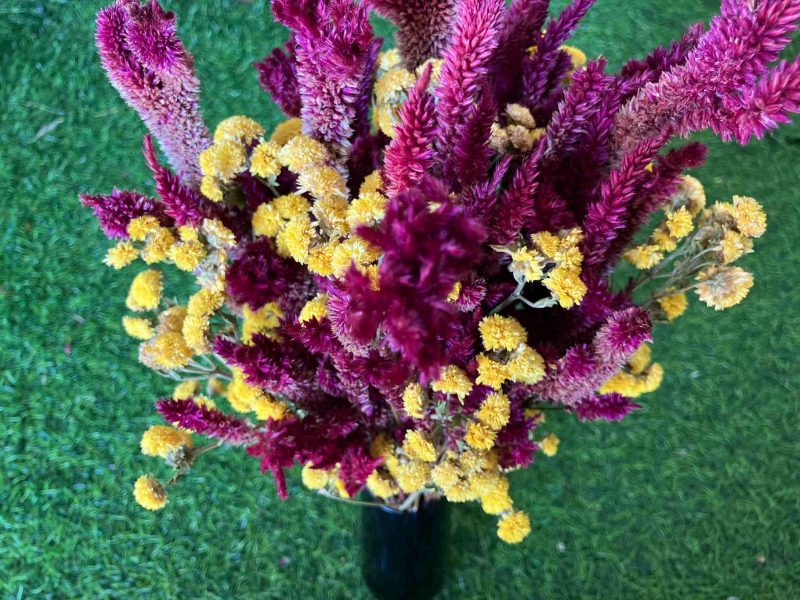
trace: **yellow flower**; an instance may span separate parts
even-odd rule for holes
[[[550,271],[543,283],[554,295],[556,299],[562,307],[569,308],[581,302],[587,290],[585,283],[580,278],[580,271],[572,267],[558,266]]]
[[[195,380],[189,380],[182,382],[175,387],[172,394],[172,398],[175,400],[183,400],[188,399],[196,395],[199,389],[199,382]]]
[[[135,261],[139,255],[138,251],[128,240],[122,240],[113,247],[108,250],[103,262],[107,265],[117,270],[121,269]]]
[[[133,219],[128,223],[127,230],[130,239],[134,241],[144,241],[149,234],[157,230],[161,227],[157,218],[150,215],[145,215]]]
[[[481,498],[489,494],[501,486],[501,474],[497,471],[480,471],[472,474],[469,478],[469,482],[470,488],[477,497]]]
[[[503,513],[512,509],[513,503],[508,492],[508,481],[505,477],[501,477],[499,485],[479,498],[481,502],[481,507],[485,513],[493,515],[498,515]]]
[[[385,73],[382,77],[379,78],[375,85],[374,91],[377,103],[382,104],[396,104],[403,101],[408,91],[414,86],[416,79],[412,73],[403,68],[394,68]]]
[[[202,176],[200,191],[205,197],[215,202],[222,202],[224,195],[223,190],[217,179],[213,176],[209,175]]]
[[[206,255],[206,250],[204,246],[200,241],[192,240],[193,241],[181,242],[176,244],[171,247],[169,251],[169,257],[174,263],[178,269],[189,272],[198,267]]]
[[[158,368],[169,370],[177,369],[187,366],[193,355],[192,349],[188,346],[181,333],[175,332],[165,332],[158,335],[149,342],[149,357]]]
[[[330,474],[326,471],[322,469],[316,469],[311,466],[311,462],[303,466],[301,473],[302,484],[307,488],[313,490],[321,489],[327,486],[330,480]]]
[[[331,167],[322,165],[309,167],[302,171],[298,178],[298,188],[309,193],[316,198],[325,198],[331,196],[339,196],[346,197],[347,193],[345,179],[337,170]]]
[[[509,377],[509,371],[506,364],[495,361],[489,356],[483,353],[477,356],[477,362],[478,376],[475,382],[481,385],[486,385],[496,390],[501,389],[502,385]]]
[[[547,231],[543,231],[531,235],[531,241],[540,252],[549,258],[554,258],[561,246],[561,238],[557,235]]]
[[[483,402],[475,415],[477,419],[487,426],[491,430],[498,431],[509,422],[510,414],[510,400],[504,393],[494,392],[489,394]]]
[[[333,250],[331,261],[334,276],[339,277],[343,277],[349,269],[352,263],[358,266],[365,266],[380,258],[380,250],[358,237],[351,237],[336,246]]]
[[[377,470],[370,474],[366,481],[366,485],[368,489],[375,497],[384,499],[389,498],[397,494],[399,490],[397,488],[391,478],[384,476]]]
[[[273,203],[264,203],[260,204],[254,213],[252,219],[253,231],[255,235],[273,237],[277,235],[283,223],[280,214]]]
[[[280,146],[274,142],[268,141],[262,141],[254,150],[252,154],[249,170],[252,174],[265,179],[275,178],[281,173],[281,164],[277,157],[280,150]]]
[[[526,247],[511,251],[510,254],[512,261],[508,269],[514,274],[522,277],[525,281],[530,282],[540,281],[543,277],[543,257],[535,250],[530,249]]]
[[[628,250],[624,253],[624,257],[639,270],[646,270],[652,268],[663,260],[664,256],[659,246],[646,244],[637,246]]]
[[[560,441],[557,435],[551,433],[539,442],[539,446],[542,451],[546,456],[551,457],[555,456],[557,454]]]
[[[181,331],[183,327],[183,323],[187,314],[187,310],[185,306],[176,305],[162,312],[159,316],[159,323],[158,327],[159,333],[170,331]]]
[[[465,440],[472,448],[487,450],[492,448],[495,442],[496,432],[480,422],[471,422],[467,427]]]
[[[431,472],[431,478],[434,484],[444,491],[446,491],[459,482],[461,473],[456,464],[451,461],[444,461],[434,466]]]
[[[536,128],[536,122],[529,109],[521,104],[511,103],[506,108],[506,113],[510,120],[529,129],[533,129]]]
[[[472,501],[477,499],[477,497],[471,488],[469,482],[460,480],[445,491],[445,496],[449,502],[460,503]]]
[[[376,170],[365,178],[360,188],[359,193],[361,195],[372,193],[379,192],[383,186],[383,184],[380,171]]]
[[[506,366],[509,374],[509,378],[513,381],[530,385],[534,384],[541,380],[545,374],[545,366],[544,361],[540,354],[535,350],[527,345],[523,345],[514,352]]]
[[[242,306],[243,319],[242,330],[242,341],[246,344],[252,344],[253,336],[257,334],[266,334],[269,338],[271,330],[280,326],[280,320],[283,316],[283,312],[277,303],[271,302],[254,311],[247,305]]]
[[[282,146],[286,144],[290,140],[301,133],[302,129],[302,120],[299,118],[291,118],[277,125],[273,133],[270,138],[270,141]]]
[[[334,486],[340,498],[349,498],[350,496],[342,479],[337,477],[334,482]]]
[[[232,248],[236,246],[236,239],[233,233],[218,219],[203,219],[202,228],[210,244],[218,248]]]
[[[447,394],[452,394],[458,397],[460,401],[463,401],[472,389],[472,383],[465,372],[455,365],[450,365],[443,368],[438,379],[431,383],[431,388],[435,391]]]
[[[694,228],[692,216],[686,207],[682,207],[674,211],[667,211],[666,226],[671,236],[678,240],[682,239],[688,235]]]
[[[298,317],[299,322],[304,323],[313,319],[320,321],[326,317],[328,313],[327,307],[328,295],[323,293],[324,294],[319,294],[314,298],[306,303],[301,310]]]
[[[740,233],[746,236],[756,238],[761,237],[764,233],[766,229],[766,216],[760,204],[754,199],[750,197],[733,196],[733,215],[736,222],[736,226]]]
[[[677,241],[669,232],[665,227],[660,226],[653,231],[650,239],[653,244],[646,246],[649,252],[654,252],[658,251],[665,252],[673,252],[677,247]],[[659,258],[657,262],[661,262]]]
[[[678,190],[673,198],[677,198],[680,203],[685,206],[693,217],[700,213],[706,204],[706,197],[704,189],[699,180],[689,175],[684,175],[680,184]]]
[[[336,195],[334,196],[327,196],[319,199],[315,202],[313,210],[320,224],[329,234],[344,235],[350,231],[350,227],[347,221],[348,210],[349,206],[346,198],[342,196]]]
[[[483,318],[479,324],[479,328],[484,347],[488,350],[514,350],[521,344],[525,343],[527,338],[527,333],[520,323],[516,319],[499,315],[492,315]]]
[[[264,128],[257,122],[249,117],[236,115],[229,117],[218,124],[214,134],[214,142],[220,142],[229,139],[248,144],[265,133]]]
[[[373,226],[378,223],[384,218],[386,206],[388,202],[387,198],[381,194],[376,192],[363,193],[357,198],[353,200],[348,209],[347,216],[348,225],[353,228],[360,224]]]
[[[664,312],[668,320],[671,321],[682,315],[688,307],[688,301],[685,293],[677,293],[664,296],[658,299],[659,305]]]
[[[283,166],[286,166],[291,172],[298,173],[311,166],[323,162],[329,158],[328,151],[322,143],[307,136],[301,134],[293,137],[283,146],[278,154],[278,158]]]
[[[278,234],[278,245],[283,247],[291,258],[302,264],[306,263],[308,259],[309,249],[311,242],[314,237],[314,231],[309,217],[304,215],[292,218]]]
[[[587,57],[585,53],[579,49],[571,46],[564,45],[559,49],[565,52],[570,57],[572,65],[572,70],[574,70],[584,66],[587,61]]]
[[[146,318],[126,316],[122,320],[123,327],[128,335],[134,338],[142,340],[148,340],[156,334],[150,321]]]
[[[396,467],[395,477],[401,489],[407,493],[412,493],[423,489],[426,485],[431,473],[431,468],[429,464],[425,462],[416,460],[412,460],[404,464],[401,464]]]
[[[457,301],[460,296],[462,288],[461,282],[456,282],[453,288],[446,298],[447,302],[454,303]]]
[[[167,494],[162,484],[152,475],[143,475],[136,480],[134,487],[134,498],[139,505],[148,510],[154,511],[162,509],[167,504]]]
[[[206,315],[200,315],[188,314],[184,320],[181,332],[188,346],[197,354],[204,354],[210,351],[210,347],[208,343],[207,336],[210,326],[210,318]]]
[[[468,449],[459,456],[459,463],[461,467],[466,474],[471,474],[481,470],[495,469],[498,465],[497,457],[494,452],[487,452],[480,450]]]
[[[163,261],[168,257],[169,251],[175,243],[174,237],[169,229],[161,227],[154,231],[148,236],[146,244],[141,254],[142,258],[147,264],[151,264]]]
[[[162,272],[155,270],[147,270],[138,274],[134,279],[131,285],[126,301],[126,305],[130,310],[139,312],[149,310],[154,310],[159,305],[163,288]]]
[[[231,139],[226,139],[215,143],[199,154],[199,162],[203,176],[213,176],[225,181],[230,181],[243,170],[246,159],[245,147],[242,143]]]
[[[310,272],[322,276],[327,277],[333,275],[334,271],[333,264],[333,257],[338,246],[338,242],[333,241],[311,248],[309,252],[308,263],[307,267]]]
[[[503,541],[510,544],[516,544],[522,542],[529,534],[531,530],[530,519],[526,513],[519,511],[515,511],[501,517],[498,523],[497,535]]]
[[[664,371],[660,364],[655,363],[639,372],[630,372],[622,371],[613,376],[600,387],[598,391],[602,394],[617,393],[629,398],[636,398],[644,394],[655,391],[662,383]]]
[[[642,343],[628,360],[628,364],[632,373],[637,374],[642,373],[647,367],[650,364],[652,356],[652,351],[651,346],[647,343]]]
[[[288,194],[275,198],[272,204],[277,211],[281,218],[289,220],[295,217],[301,217],[306,216],[311,206],[306,198],[297,194]]]
[[[699,283],[696,288],[696,292],[701,301],[717,310],[723,310],[739,303],[747,296],[753,284],[753,275],[738,267],[712,267],[696,276]]]
[[[750,239],[735,231],[727,230],[720,242],[721,254],[721,259],[723,264],[730,264],[742,256],[752,251],[753,247],[753,243]]]
[[[262,392],[252,400],[252,407],[258,420],[266,421],[267,420],[279,421],[285,418],[289,413],[288,407],[283,403],[277,400],[265,393]]]
[[[404,409],[407,415],[418,420],[424,418],[424,408],[426,401],[421,385],[418,383],[410,383],[405,388],[402,396]]]
[[[169,453],[182,447],[189,448],[193,448],[193,441],[190,433],[169,426],[157,425],[151,427],[143,434],[140,445],[143,454],[149,456],[159,456],[165,459]]]
[[[436,461],[437,456],[435,447],[429,439],[421,432],[412,430],[407,430],[405,436],[403,444],[403,450],[410,459],[419,460],[426,462],[432,462]]]

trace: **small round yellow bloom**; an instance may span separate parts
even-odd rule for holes
[[[298,186],[300,190],[308,192],[315,198],[325,198],[331,196],[339,196],[346,197],[347,193],[346,183],[344,177],[334,168],[324,165],[318,165],[309,167],[303,170],[298,177]]]
[[[131,310],[139,312],[149,310],[153,310],[158,307],[163,289],[163,284],[162,273],[157,270],[147,270],[140,273],[134,278],[129,291],[126,302],[126,306]]]
[[[429,464],[424,461],[413,460],[397,466],[395,476],[400,487],[405,493],[412,493],[423,489],[426,485],[431,473],[431,468]]]
[[[733,196],[733,215],[735,219],[737,228],[743,235],[754,238],[761,237],[765,232],[767,223],[765,214],[760,204],[754,199],[750,197]]]
[[[753,247],[753,242],[748,238],[736,231],[727,230],[720,242],[720,249],[721,259],[723,264],[730,264],[742,256],[752,251]]]
[[[278,154],[278,158],[283,166],[285,166],[291,171],[295,173],[299,173],[303,170],[313,165],[323,162],[329,158],[328,151],[322,143],[307,136],[300,134],[295,136],[291,139],[287,141]]]
[[[213,176],[207,175],[202,177],[200,191],[205,197],[215,202],[221,202],[224,197],[224,193],[219,181]]]
[[[397,488],[391,478],[383,475],[377,470],[370,474],[366,481],[366,485],[368,489],[375,497],[385,499],[390,498],[399,492],[398,488]]]
[[[187,307],[176,305],[162,312],[159,316],[158,331],[161,333],[169,331],[181,331],[183,327],[183,323],[187,313]]]
[[[218,248],[232,248],[236,246],[236,239],[234,234],[218,219],[204,219],[202,225],[202,229],[211,245]]]
[[[175,239],[169,229],[161,227],[154,231],[148,236],[146,245],[141,253],[142,259],[148,264],[152,264],[164,261],[168,256],[170,250],[175,243]]]
[[[431,384],[431,388],[435,391],[447,394],[452,394],[456,396],[463,402],[472,389],[472,383],[466,373],[461,369],[454,365],[450,365],[443,368],[438,379]]]
[[[181,333],[175,332],[167,332],[161,333],[150,341],[151,356],[154,363],[160,368],[168,370],[178,369],[187,366],[193,355],[192,349],[188,346]]]
[[[177,268],[184,271],[191,272],[199,266],[202,261],[206,256],[206,250],[203,244],[197,240],[182,242],[176,244],[171,247],[169,251],[169,258],[173,261]]]
[[[487,450],[492,448],[495,442],[496,432],[491,429],[482,423],[478,422],[473,422],[468,425],[465,437],[465,441],[473,448]]]
[[[405,436],[403,444],[403,450],[410,459],[423,461],[428,463],[436,461],[437,455],[436,450],[432,442],[421,432],[413,430],[407,430]]]
[[[253,401],[251,406],[255,413],[257,419],[263,421],[271,420],[274,421],[281,421],[289,415],[289,409],[284,403],[277,400],[262,391]]]
[[[446,491],[456,484],[460,479],[461,474],[457,465],[451,461],[444,461],[434,466],[431,472],[431,478],[434,484],[444,491]]]
[[[275,127],[274,131],[270,137],[270,141],[282,146],[286,144],[290,140],[301,133],[302,129],[302,120],[299,118],[291,118],[279,124]]]
[[[303,485],[307,488],[313,490],[321,489],[327,486],[330,481],[330,473],[322,469],[314,469],[309,462],[303,468],[301,472],[301,477]]]
[[[514,350],[521,344],[525,343],[527,338],[527,333],[523,327],[515,318],[498,315],[492,315],[483,318],[479,325],[479,329],[484,347],[488,350]]]
[[[635,374],[639,374],[643,372],[651,362],[652,354],[651,346],[647,343],[642,343],[628,360],[628,364],[632,373]]]
[[[252,174],[265,179],[274,179],[281,173],[281,165],[277,157],[280,150],[280,146],[273,142],[261,142],[255,149],[251,157],[251,162],[249,170]]]
[[[378,192],[383,188],[383,184],[380,171],[376,170],[366,177],[359,190],[360,195]]]
[[[402,397],[404,410],[408,416],[416,419],[420,419],[424,418],[424,409],[426,401],[422,387],[419,383],[410,383],[405,387]]]
[[[257,334],[263,334],[270,337],[270,332],[280,326],[280,319],[283,318],[283,313],[278,304],[274,302],[269,302],[254,312],[248,305],[244,305],[242,309],[243,316],[242,331],[242,341],[250,346],[253,342],[253,336]]]
[[[662,252],[673,252],[677,247],[677,241],[669,232],[665,227],[660,226],[654,230],[650,238],[651,244],[645,246],[649,249],[654,248]],[[656,252],[656,250],[648,250],[651,252]]]
[[[348,211],[349,207],[347,199],[343,196],[337,195],[330,195],[318,199],[314,205],[313,211],[323,229],[333,235],[345,235],[351,230],[347,220]]]
[[[498,515],[511,510],[513,503],[508,491],[508,480],[503,476],[499,485],[486,493],[480,498],[481,502],[481,507],[485,513],[493,515]]]
[[[671,321],[682,315],[686,310],[688,306],[688,301],[685,293],[668,294],[658,299],[659,305],[664,312],[668,320]]]
[[[134,338],[142,340],[149,340],[156,334],[152,324],[148,319],[140,317],[125,316],[122,320],[123,327],[128,335]]]
[[[696,288],[696,292],[701,301],[717,310],[723,310],[739,303],[747,296],[753,284],[753,275],[738,267],[712,267],[698,275],[697,280],[700,282]]]
[[[307,267],[310,272],[325,277],[331,276],[334,272],[333,259],[336,249],[339,246],[338,242],[333,241],[310,248]]]
[[[246,159],[245,146],[237,140],[227,139],[215,143],[199,154],[199,162],[203,175],[216,177],[224,181],[230,181],[243,170]]]
[[[220,142],[224,140],[231,139],[241,142],[245,144],[249,144],[257,138],[263,135],[265,132],[264,128],[256,121],[246,116],[235,115],[227,118],[220,122],[215,130],[214,137],[214,142]]]
[[[135,261],[139,257],[139,252],[128,240],[122,240],[113,247],[108,250],[103,262],[108,266],[117,270],[121,269]]]
[[[477,364],[478,376],[475,382],[480,385],[486,385],[496,390],[500,390],[503,384],[509,377],[509,370],[506,364],[495,361],[489,356],[482,353],[477,356]]]
[[[127,230],[130,239],[134,241],[144,241],[149,234],[157,230],[161,227],[159,220],[155,217],[151,215],[145,215],[133,219],[128,223]]]
[[[350,204],[347,214],[347,220],[349,225],[354,228],[358,225],[366,225],[373,226],[380,222],[384,217],[388,199],[380,193],[374,192],[369,193],[363,193]]]
[[[587,61],[587,57],[585,53],[578,48],[572,46],[564,45],[559,49],[566,53],[570,58],[572,65],[572,70],[574,70],[583,67]]]
[[[660,246],[654,245],[646,244],[637,246],[628,250],[624,253],[624,257],[638,269],[643,270],[649,269],[660,263],[665,258]]]
[[[547,278],[544,280],[544,284],[553,294],[561,306],[565,308],[570,308],[575,305],[580,303],[586,293],[587,289],[585,284],[580,277],[580,271],[572,267],[558,266],[550,271]]]
[[[395,104],[403,101],[408,91],[414,86],[416,79],[414,75],[406,69],[399,67],[390,70],[377,80],[374,91],[378,104]]]
[[[539,446],[544,454],[549,457],[553,457],[557,454],[560,441],[557,435],[551,433],[539,442]]]
[[[479,498],[484,497],[496,490],[501,486],[501,474],[497,471],[480,471],[473,474],[469,477],[469,485],[474,494]]]
[[[545,376],[545,367],[544,360],[540,354],[534,349],[527,345],[523,345],[514,352],[506,366],[509,374],[509,378],[513,381],[530,385],[537,383]]]
[[[678,240],[685,238],[694,228],[692,216],[686,207],[682,207],[677,210],[667,212],[666,226],[671,236]]]
[[[499,538],[505,542],[511,544],[516,544],[522,542],[529,534],[531,530],[530,519],[526,513],[519,511],[515,511],[503,516],[499,521],[497,533]]]
[[[298,317],[299,322],[304,323],[313,319],[321,322],[328,314],[327,305],[328,299],[328,295],[323,293],[324,294],[319,294],[314,298],[306,303],[301,310]]]
[[[279,243],[285,247],[290,257],[303,265],[308,261],[309,248],[312,240],[315,234],[310,220],[308,216],[299,216],[291,219],[279,233],[278,238]]]
[[[277,211],[281,218],[288,220],[293,218],[306,216],[311,206],[306,198],[297,194],[289,194],[276,197],[272,204]]]
[[[504,393],[494,392],[488,395],[481,405],[479,409],[475,414],[476,418],[490,429],[495,431],[499,430],[509,422],[510,414],[510,400]]]
[[[192,436],[188,432],[168,426],[157,425],[151,427],[143,434],[140,445],[143,454],[149,456],[159,456],[165,459],[169,453],[182,447],[193,448]]]
[[[446,490],[445,491],[445,496],[449,502],[460,503],[468,502],[476,500],[477,497],[467,481],[460,480]]]
[[[538,250],[540,252],[548,258],[554,258],[558,252],[561,245],[561,238],[555,234],[547,231],[543,231],[531,235],[531,241]]]
[[[195,380],[188,380],[182,382],[175,387],[172,394],[172,398],[175,400],[183,400],[191,398],[195,396],[199,389],[199,382]]]
[[[333,251],[331,262],[334,276],[339,277],[344,276],[352,264],[359,266],[365,266],[380,258],[380,250],[357,237],[351,237],[336,245]]]
[[[167,504],[167,494],[162,484],[152,475],[143,475],[136,480],[134,487],[134,498],[139,505],[148,510],[154,511],[162,509]]]

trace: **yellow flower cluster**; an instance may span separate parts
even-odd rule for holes
[[[534,118],[529,109],[519,104],[510,104],[506,107],[505,116],[505,124],[496,121],[492,126],[489,143],[497,152],[504,153],[519,152],[524,153],[530,152],[534,145],[545,134],[545,129],[537,126]]]
[[[660,386],[664,374],[662,366],[658,363],[651,363],[652,350],[649,344],[643,343],[630,358],[625,368],[613,376],[600,387],[598,391],[602,394],[618,393],[628,398],[637,398],[643,394],[653,392]]]
[[[226,398],[235,410],[242,413],[254,412],[259,420],[273,420],[278,421],[288,416],[288,407],[283,403],[275,399],[256,386],[250,385],[245,379],[243,372],[237,368],[232,368],[232,380],[227,387]]]
[[[248,345],[253,345],[253,335],[260,334],[275,339],[278,335],[274,332],[280,326],[280,321],[284,315],[278,304],[274,302],[271,302],[254,311],[246,304],[242,307],[242,314],[243,318],[241,340]]]
[[[165,459],[171,453],[182,448],[193,448],[193,443],[191,433],[168,426],[163,426],[157,425],[149,428],[143,435],[141,442],[141,449],[143,454],[147,456],[159,456]]]
[[[327,306],[328,300],[328,295],[323,293],[316,296],[305,304],[299,313],[298,320],[300,323],[304,323],[313,319],[320,321],[327,316],[328,312]]]
[[[404,410],[409,417],[416,419],[422,419],[425,415],[425,410],[428,400],[422,386],[418,383],[414,382],[407,385],[403,392],[402,398]]]
[[[202,288],[189,299],[186,310],[186,314],[182,324],[182,334],[189,346],[198,354],[203,354],[210,351],[210,346],[207,338],[211,318],[214,314],[225,303],[225,293],[218,290]]]
[[[479,328],[483,344],[489,353],[479,354],[477,358],[478,377],[475,382],[499,390],[507,380],[528,384],[533,384],[541,380],[544,375],[544,361],[537,351],[526,344],[527,334],[521,324],[513,318],[496,315],[491,315],[480,321]]]
[[[139,312],[153,310],[157,308],[161,300],[161,296],[163,291],[163,277],[160,271],[151,269],[139,273],[134,279],[129,290],[126,302],[126,305],[130,310]]]
[[[254,120],[243,116],[232,116],[220,123],[215,131],[213,144],[201,153],[199,157],[199,163],[203,177],[201,183],[201,192],[208,198],[216,202],[221,202],[224,196],[225,188],[234,178],[248,169],[248,163],[253,161],[248,155],[248,147],[264,134],[264,128]]]
[[[723,310],[739,304],[748,294],[753,284],[753,275],[739,267],[725,267],[712,267],[700,273],[697,277],[698,284],[696,288],[696,292],[700,300],[716,310]]]

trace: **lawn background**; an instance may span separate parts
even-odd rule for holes
[[[136,343],[124,335],[119,324],[131,272],[113,273],[100,263],[109,244],[77,199],[78,192],[108,192],[114,186],[152,192],[152,183],[139,150],[144,127],[106,81],[93,47],[93,18],[103,1],[7,0],[0,7],[0,424],[0,596],[11,598],[367,598],[358,573],[357,510],[304,493],[294,472],[288,503],[277,500],[272,480],[259,474],[257,462],[232,449],[210,455],[172,492],[169,507],[155,515],[139,509],[129,493],[137,475],[161,467],[136,452],[141,431],[158,421],[151,402],[171,386],[135,362]],[[532,515],[534,532],[522,546],[507,547],[494,536],[494,520],[472,505],[456,508],[452,565],[443,598],[800,598],[800,400],[798,384],[800,233],[800,127],[791,127],[745,149],[711,139],[708,165],[698,171],[711,200],[747,193],[762,200],[769,214],[769,230],[743,265],[756,273],[756,284],[745,304],[720,314],[694,303],[687,314],[671,326],[657,328],[654,354],[668,374],[661,390],[645,399],[646,408],[620,424],[581,424],[566,416],[547,423],[563,439],[559,455],[511,476],[515,504]],[[271,126],[280,116],[259,87],[251,63],[284,39],[286,31],[273,24],[266,1],[164,1],[179,14],[179,32],[197,59],[206,119],[211,126],[230,114],[248,114]],[[687,24],[711,16],[719,5],[713,0],[599,0],[574,42],[592,57],[604,53],[613,67],[681,34]]]

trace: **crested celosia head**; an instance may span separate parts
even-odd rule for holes
[[[300,463],[305,487],[346,500],[365,488],[382,503],[404,510],[435,494],[454,502],[474,501],[498,520],[497,534],[507,543],[520,543],[531,531],[530,517],[514,505],[506,472],[558,454],[562,442],[544,415],[559,409],[580,420],[616,421],[643,407],[666,375],[650,347],[655,323],[676,322],[694,297],[718,311],[735,306],[749,294],[755,278],[739,265],[768,226],[761,204],[745,195],[707,207],[703,184],[683,171],[702,165],[706,148],[697,142],[665,150],[672,137],[708,128],[742,142],[762,135],[800,109],[800,68],[796,60],[771,67],[800,21],[800,0],[726,1],[708,29],[694,25],[674,44],[627,63],[619,73],[565,43],[595,0],[574,0],[547,22],[548,0],[368,0],[272,0],[274,17],[291,30],[287,44],[256,64],[260,82],[290,118],[270,130],[243,114],[219,122],[212,139],[201,120],[192,58],[177,37],[175,17],[155,1],[117,0],[98,15],[97,40],[103,66],[125,100],[139,112],[176,172],[161,165],[149,134],[143,152],[155,183],[155,195],[116,190],[107,195],[81,195],[109,238],[119,238],[103,259],[110,268],[124,270],[141,258],[147,267],[135,268],[121,325],[138,343],[141,363],[179,382],[172,396],[156,402],[165,424],[152,427],[142,436],[141,449],[177,471],[164,485],[150,475],[137,480],[133,495],[144,508],[157,511],[167,503],[166,488],[188,473],[197,457],[221,445],[243,446],[275,479],[279,496],[288,496],[286,469]],[[397,48],[382,53],[368,20],[371,7],[397,24]],[[176,269],[196,287],[183,299],[169,277]],[[212,444],[197,448],[190,432],[211,438]],[[616,270],[622,257],[638,271]],[[649,235],[637,235],[652,220]]]

